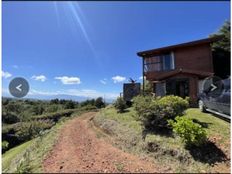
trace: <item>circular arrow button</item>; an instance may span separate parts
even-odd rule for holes
[[[212,76],[214,77],[210,77],[205,79],[203,89],[204,87],[204,93],[205,93],[209,96],[214,98],[218,97],[222,94],[224,87],[224,85],[222,79],[216,76]]]
[[[25,79],[21,77],[16,77],[18,78],[15,78],[10,82],[9,87],[10,94],[15,97],[20,98],[25,97],[29,91],[29,84],[26,79]]]

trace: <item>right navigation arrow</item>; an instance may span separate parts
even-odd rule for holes
[[[213,90],[218,89],[216,88],[218,87],[213,84],[210,85],[214,88],[211,89],[211,91],[215,91]]]

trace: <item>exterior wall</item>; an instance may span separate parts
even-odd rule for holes
[[[187,70],[199,71],[213,73],[213,64],[211,47],[209,43],[205,43],[207,44],[202,44],[189,47],[188,47],[179,48],[171,51],[174,52],[174,61],[175,69],[179,69],[181,68]],[[188,78],[189,80],[189,91],[190,103],[193,107],[197,104],[199,88],[199,80],[197,76],[188,74],[180,74],[176,75],[166,79],[177,78]],[[158,72],[146,72],[145,75],[147,80],[153,81],[157,81],[158,77],[162,77],[165,73],[166,75],[171,72],[169,71],[162,71]],[[158,85],[157,86],[158,83],[154,85],[155,86],[155,90],[154,91],[158,92],[159,96],[162,92],[162,96],[163,94],[162,90],[163,90],[162,86]]]
[[[188,95],[190,98],[190,104],[191,106],[195,106],[197,105],[198,95],[197,97],[198,93],[198,84],[199,80],[197,76],[193,76],[184,74],[181,74],[174,76],[171,78],[168,79],[186,79],[186,77],[189,81],[189,95]],[[160,89],[161,91],[166,88],[163,88],[162,87],[163,86],[159,84],[165,84],[165,81],[161,82],[163,83],[157,83],[154,84],[155,88],[155,91],[159,93],[156,93],[156,96],[161,96],[166,95],[166,90],[164,92],[160,93]],[[163,95],[160,95],[161,94]]]
[[[202,44],[200,45],[199,45],[188,47],[179,48],[175,50],[172,51],[174,55],[174,61],[175,69],[180,69],[180,68],[188,70],[201,71],[206,72],[213,73],[213,66],[212,53],[211,49],[210,44]],[[146,72],[145,75],[147,80],[156,80],[157,77],[162,76],[162,75],[167,73],[171,71],[157,71],[155,72]]]
[[[197,105],[198,95],[197,97],[198,91],[198,78],[196,77],[191,77],[189,82],[190,84],[189,83],[190,89],[190,96],[189,94],[190,99],[190,103],[192,106],[196,106]]]
[[[205,45],[200,45],[189,47],[180,48],[174,51],[175,61],[175,68],[177,69],[182,68],[192,70],[208,72],[213,72],[213,68],[212,55],[210,44],[203,44]]]
[[[199,80],[198,83],[198,93],[201,93],[203,90],[203,80]]]
[[[161,97],[166,95],[166,83],[162,82],[160,83],[158,83],[154,86],[156,86],[155,91],[155,95],[157,96],[161,96]]]

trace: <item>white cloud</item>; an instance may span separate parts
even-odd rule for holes
[[[64,84],[66,85],[71,84],[80,84],[81,82],[79,77],[73,77],[63,76],[61,77],[55,77],[55,79],[59,80]]]
[[[33,75],[31,78],[35,80],[43,82],[46,81],[47,78],[43,75],[37,75],[39,76]]]
[[[6,78],[6,79],[11,77],[13,75],[8,72],[6,72],[2,71],[2,77]]]
[[[106,80],[100,80],[101,83],[105,85],[106,84]]]
[[[118,83],[122,82],[126,80],[126,77],[118,76],[119,75],[112,77],[112,79],[114,83]]]

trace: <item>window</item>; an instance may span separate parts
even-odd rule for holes
[[[174,58],[173,53],[168,53],[170,54],[165,54],[157,56],[146,58],[144,60],[144,66],[145,72],[159,71],[163,71],[170,70],[174,69]]]

